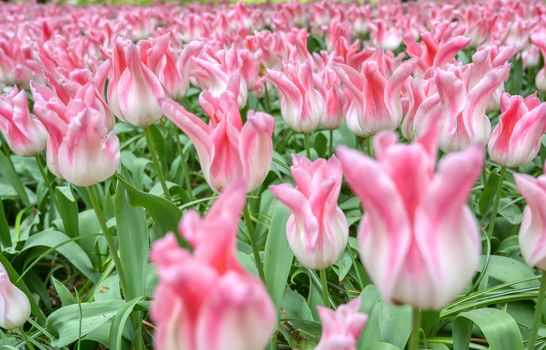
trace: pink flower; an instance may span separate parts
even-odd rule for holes
[[[277,321],[274,307],[265,287],[261,281],[244,270],[236,260],[236,240],[239,220],[245,201],[246,186],[242,181],[238,181],[223,192],[204,218],[200,218],[198,212],[190,211],[184,216],[179,227],[183,236],[193,248],[193,252],[180,248],[175,237],[172,233],[154,243],[150,257],[158,271],[159,281],[151,311],[151,316],[157,327],[155,338],[155,348],[159,350],[185,349],[190,350],[252,350],[263,349],[267,344],[275,329]]]
[[[531,35],[531,39],[534,44],[539,48],[542,54],[543,59],[546,63],[546,25],[539,30],[535,32]],[[546,91],[546,65],[540,69],[535,78],[535,85],[539,91]]]
[[[347,88],[349,93],[349,103],[346,115],[346,121],[350,130],[358,136],[367,136],[382,130],[393,130],[397,128],[402,119],[401,91],[416,65],[415,60],[409,60],[403,63],[389,76],[376,61],[369,60],[364,62],[360,73],[351,67],[340,63],[336,69],[340,79]]]
[[[120,159],[120,147],[118,138],[112,130],[111,116],[102,108],[103,106],[96,96],[96,90],[93,84],[89,83],[81,87],[74,98],[66,105],[59,99],[53,91],[39,84],[31,83],[31,89],[35,101],[34,110],[47,130],[49,135],[47,147],[47,159],[48,167],[52,173],[80,186],[89,186],[102,181],[112,176],[117,170]]]
[[[380,133],[374,140],[376,161],[356,151],[341,147],[337,150],[347,182],[361,201],[365,211],[358,234],[361,258],[370,276],[384,298],[392,303],[407,304],[426,309],[439,309],[454,299],[470,281],[478,267],[481,247],[477,222],[466,204],[472,186],[480,173],[484,157],[481,145],[472,146],[463,152],[448,154],[439,164],[438,170],[435,174],[436,152],[436,127],[431,127],[428,132],[411,144],[396,144],[396,134],[389,132]]]
[[[544,204],[546,201],[546,175],[542,175],[537,178],[524,174],[515,174],[515,181],[520,192],[525,199],[527,203],[519,233],[519,244],[522,255],[527,264],[532,267],[537,267],[546,271],[546,248],[543,243],[546,236],[546,212]]]
[[[517,167],[523,165],[532,160],[536,157],[540,149],[541,144],[540,140],[542,136],[546,131],[546,103],[540,103],[540,100],[534,94],[524,99],[520,96],[511,96],[506,93],[502,95],[501,104],[501,114],[499,118],[499,123],[493,132],[490,140],[488,146],[489,155],[493,161],[503,166],[510,167]]]
[[[334,157],[329,160],[319,159],[313,162],[302,156],[293,155],[291,171],[297,188],[287,184],[271,186],[271,190],[276,197],[292,211],[286,226],[286,232],[289,244],[294,254],[300,263],[309,268],[320,270],[332,265],[343,252],[347,244],[348,236],[348,224],[345,216],[337,204],[341,186],[342,174],[341,166],[338,159]]]
[[[367,316],[359,311],[360,305],[360,296],[343,305],[340,305],[336,311],[321,306],[317,307],[322,324],[322,336],[315,350],[355,350],[359,336],[367,321]]]
[[[16,154],[22,156],[32,156],[41,152],[45,149],[47,141],[47,131],[37,117],[30,113],[26,94],[24,90],[18,91],[16,88],[8,94],[0,96],[0,130],[11,150]]]
[[[283,72],[268,70],[268,75],[272,82],[277,87],[280,96],[281,114],[289,127],[297,131],[304,132],[310,132],[316,129],[319,125],[324,117],[325,109],[324,87],[318,76],[313,74],[311,62],[309,61],[302,64],[289,63],[283,64]]]
[[[0,262],[0,327],[7,329],[11,329],[23,326],[24,324],[30,316],[31,312],[30,303],[26,295],[11,282],[3,265]]]
[[[248,192],[256,189],[263,181],[269,171],[272,159],[272,136],[274,125],[274,118],[265,113],[249,111],[247,115],[247,121],[243,125],[235,96],[230,91],[226,91],[220,98],[214,98],[207,92],[203,92],[201,100],[202,105],[211,120],[208,125],[196,116],[175,102],[169,99],[161,99],[161,106],[166,116],[189,136],[196,148],[203,173],[206,180],[214,191],[221,192],[224,188],[237,179],[244,178],[248,181]]]
[[[107,93],[109,105],[115,115],[124,121],[140,127],[146,127],[158,121],[163,116],[158,100],[166,95],[159,80],[150,69],[142,60],[142,56],[141,49],[133,43],[125,43],[119,39],[115,43],[112,59],[113,71],[113,75],[112,79],[109,83]]]

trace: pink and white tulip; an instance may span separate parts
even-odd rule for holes
[[[336,311],[321,306],[317,307],[322,324],[322,336],[315,350],[355,350],[360,335],[367,321],[367,315],[359,311],[360,305],[360,296],[345,304],[340,305]]]
[[[23,326],[30,316],[31,312],[30,302],[26,295],[10,281],[4,266],[0,262],[0,327],[8,330]]]
[[[501,100],[501,114],[499,118],[499,123],[493,132],[488,145],[489,157],[498,164],[507,167],[517,167],[526,164],[536,157],[540,149],[542,136],[546,131],[546,103],[541,103],[535,94],[526,98],[504,94]]]
[[[3,135],[10,149],[16,154],[22,156],[32,156],[40,153],[46,148],[47,138],[47,133],[45,128],[35,115],[30,113],[26,94],[24,90],[18,91],[14,88],[10,93],[0,96],[0,131]]]
[[[542,175],[537,178],[524,174],[515,174],[515,181],[520,192],[527,202],[527,205],[524,210],[524,214],[519,233],[519,244],[522,255],[526,263],[530,266],[546,270],[546,247],[542,243],[546,237],[546,212],[544,204],[546,200],[546,175]]]
[[[271,191],[292,212],[286,225],[286,234],[291,249],[298,260],[305,267],[320,270],[332,265],[343,252],[347,244],[348,236],[348,223],[341,209],[337,206],[337,202],[341,187],[342,177],[342,170],[338,159],[334,157],[328,160],[320,159],[313,162],[302,156],[293,155],[291,171],[296,184],[295,188],[288,184],[271,186]]]
[[[248,191],[254,190],[262,183],[270,169],[273,148],[272,141],[272,135],[274,127],[274,118],[265,113],[249,111],[247,115],[247,121],[243,125],[235,95],[228,90],[219,98],[215,98],[205,91],[200,99],[203,107],[211,119],[208,125],[198,117],[191,113],[175,102],[169,99],[161,99],[161,106],[165,115],[183,131],[187,134],[196,148],[203,173],[207,182],[215,192],[220,192],[236,179],[245,178],[248,182]]]
[[[197,350],[255,350],[264,349],[274,332],[277,322],[275,308],[264,285],[259,279],[245,271],[236,260],[236,243],[239,219],[245,202],[246,185],[242,181],[238,181],[223,192],[204,218],[200,218],[198,212],[190,211],[181,220],[179,228],[183,236],[192,246],[193,252],[181,248],[172,233],[154,243],[151,254],[151,259],[158,271],[159,281],[151,311],[151,316],[156,325],[155,346],[156,350],[174,350],[178,349]]]
[[[396,144],[396,134],[388,132],[380,133],[374,140],[376,161],[356,151],[341,146],[337,151],[346,179],[354,193],[359,197],[365,210],[358,234],[361,258],[367,271],[384,299],[394,304],[407,304],[426,309],[440,309],[459,295],[471,280],[478,267],[481,251],[481,246],[477,222],[466,203],[473,184],[481,172],[484,156],[481,144],[473,146],[463,152],[449,154],[441,161],[436,173],[436,128],[432,128],[412,144]]]

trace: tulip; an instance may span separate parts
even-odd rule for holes
[[[275,329],[277,320],[274,306],[263,283],[258,279],[244,270],[236,258],[236,247],[238,224],[242,209],[245,203],[245,193],[247,186],[241,181],[237,181],[223,192],[204,218],[200,218],[197,212],[191,211],[184,216],[179,227],[183,236],[193,248],[193,253],[180,248],[175,237],[172,233],[154,243],[151,254],[151,259],[158,271],[159,281],[151,311],[151,316],[156,325],[155,348],[159,350],[185,349],[190,350],[259,350],[266,346]]]
[[[26,94],[24,90],[18,91],[15,89],[8,94],[0,96],[0,129],[10,149],[16,154],[22,156],[32,156],[41,152],[45,149],[47,141],[47,133],[45,128],[35,115],[30,113]]]
[[[499,118],[499,123],[493,132],[488,145],[489,154],[492,160],[500,165],[507,167],[517,167],[523,165],[532,160],[536,157],[540,149],[542,136],[546,131],[546,103],[540,103],[540,100],[534,94],[524,99],[520,96],[511,96],[506,93],[502,95],[501,104],[501,114]]]
[[[65,106],[51,90],[39,84],[31,83],[31,90],[35,101],[34,110],[44,125],[49,135],[47,147],[47,161],[49,170],[57,176],[61,177],[78,186],[89,186],[100,182],[112,176],[117,170],[120,159],[120,149],[119,141],[116,135],[110,128],[112,127],[111,118],[102,108],[102,104],[96,100],[95,89],[92,83],[87,84],[81,88],[75,98]]]
[[[359,311],[360,305],[360,298],[358,297],[346,304],[340,305],[336,311],[321,306],[317,307],[322,324],[322,336],[315,350],[355,350],[359,336],[367,321],[367,316]]]
[[[248,182],[248,192],[256,189],[263,181],[269,171],[272,159],[272,136],[274,125],[274,118],[265,113],[248,111],[246,124],[242,122],[235,95],[228,90],[219,98],[212,97],[208,92],[204,91],[200,102],[211,119],[208,125],[196,116],[172,100],[164,98],[160,101],[164,114],[183,131],[185,132],[195,145],[205,179],[214,191],[220,192],[233,181],[240,178],[245,178]]]
[[[542,175],[537,178],[524,174],[515,174],[515,181],[520,192],[527,202],[519,234],[519,243],[521,252],[524,259],[529,266],[546,270],[546,250],[543,244],[541,244],[545,237],[546,211],[544,205],[546,198],[546,175]]]
[[[113,73],[113,78],[109,83],[107,93],[109,105],[115,115],[124,121],[136,126],[145,128],[159,120],[163,116],[158,100],[166,95],[161,83],[151,70],[142,62],[141,49],[137,46],[131,43],[125,44],[120,40],[115,43],[114,52],[112,57]]]
[[[276,197],[292,211],[286,226],[286,234],[291,249],[298,260],[303,266],[317,270],[321,270],[333,264],[343,252],[347,244],[348,236],[348,224],[345,216],[337,204],[341,186],[342,174],[341,166],[338,159],[334,157],[328,160],[320,159],[313,162],[302,156],[293,155],[291,171],[296,183],[296,189],[288,184],[271,186],[271,190]]]
[[[30,316],[31,310],[30,303],[26,295],[11,282],[3,265],[0,262],[0,327],[7,329],[11,329],[23,326],[24,324]]]
[[[435,169],[437,127],[432,127],[411,145],[396,144],[396,134],[388,132],[381,133],[374,138],[376,161],[356,151],[341,147],[337,151],[346,178],[351,188],[361,201],[365,211],[358,233],[361,258],[367,271],[384,299],[395,304],[402,303],[425,309],[440,309],[454,299],[471,280],[478,267],[481,251],[478,225],[466,203],[473,184],[480,173],[484,158],[482,145],[475,145],[462,152],[449,154],[440,163],[436,174]]]
[[[297,131],[307,133],[313,131],[320,125],[325,113],[325,98],[321,92],[325,90],[317,75],[313,74],[310,62],[306,62],[300,65],[288,63],[283,66],[283,72],[268,70],[268,75],[272,83],[277,87],[280,96],[281,114],[289,127]]]

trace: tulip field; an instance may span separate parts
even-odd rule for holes
[[[388,0],[375,2],[185,3],[122,4],[0,3],[0,350],[133,350],[260,350],[264,349],[371,350],[464,350],[546,350],[546,79],[546,2],[539,0],[410,1]]]

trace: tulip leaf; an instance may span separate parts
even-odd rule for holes
[[[70,237],[74,237],[78,236],[78,206],[73,194],[70,186],[58,186],[55,190],[56,201],[55,202],[63,223],[65,233]]]
[[[487,283],[487,278],[492,278],[502,283],[516,282],[519,283],[511,285],[512,288],[529,288],[538,287],[540,283],[536,279],[523,282],[518,282],[519,281],[535,276],[533,270],[523,263],[513,258],[496,255],[491,255],[489,262],[483,281]],[[479,269],[483,269],[483,264]],[[481,258],[485,260],[485,257]]]
[[[122,300],[108,300],[89,303],[74,304],[60,308],[47,317],[46,329],[55,337],[52,340],[51,345],[58,348],[68,345],[83,337],[104,324],[113,318],[124,304]]]
[[[0,169],[2,169],[1,175],[6,179],[26,206],[30,206],[30,200],[25,187],[21,180],[21,177],[17,173],[13,165],[8,157],[2,152],[0,152]]]
[[[131,313],[140,300],[142,300],[142,297],[138,297],[124,304],[119,310],[116,314],[113,320],[111,325],[110,336],[110,344],[112,350],[123,350],[122,344],[123,336],[123,332],[127,321]]]
[[[366,345],[361,349],[363,350],[400,350],[400,348],[391,344],[383,342],[377,342],[370,344]]]
[[[132,299],[144,295],[146,284],[146,270],[150,245],[149,242],[148,231],[145,214],[142,208],[135,207],[131,207],[128,197],[126,186],[121,182],[119,182],[116,192],[115,204],[118,240],[122,268],[127,282],[126,299]]]
[[[73,296],[68,288],[62,283],[58,280],[56,278],[52,277],[53,286],[54,286],[58,296],[61,301],[61,304],[64,306],[72,305],[77,303],[77,299]]]
[[[473,324],[478,328],[486,339],[490,349],[495,350],[523,350],[523,341],[521,333],[515,320],[507,312],[494,308],[483,308],[459,314],[455,320],[453,326],[453,350],[469,349],[470,337],[473,332]],[[478,333],[477,336],[481,337],[482,335]]]
[[[264,267],[265,281],[273,301],[275,305],[280,306],[286,285],[286,283],[293,260],[293,255],[286,237],[285,228],[289,213],[288,209],[276,201],[272,208],[272,220],[269,229],[265,246],[264,263]]]
[[[11,238],[10,229],[6,219],[5,212],[2,200],[0,198],[0,243],[4,248],[12,246],[11,245]]]

